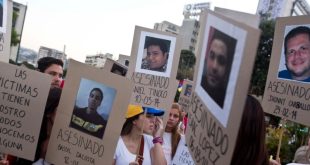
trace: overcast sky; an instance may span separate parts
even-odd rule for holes
[[[181,26],[183,18],[182,14],[184,5],[188,4],[205,2],[207,1],[187,0],[95,0],[85,1],[77,0],[13,0],[23,4],[27,4],[28,8],[25,21],[21,45],[23,47],[32,49],[38,51],[40,46],[44,46],[56,49],[62,51],[66,44],[66,53],[69,57],[84,63],[86,55],[93,55],[97,53],[112,53],[117,60],[119,54],[130,55],[135,25],[153,29],[154,24],[165,20]],[[255,14],[259,0],[214,0],[210,3],[212,8],[215,6]]]

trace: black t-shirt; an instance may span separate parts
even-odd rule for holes
[[[70,127],[74,128],[78,130],[86,133],[92,135],[101,139],[103,136],[105,128],[107,124],[107,121],[102,118],[97,112],[95,112],[88,114],[86,113],[87,107],[83,108],[75,108],[73,112],[70,124]]]

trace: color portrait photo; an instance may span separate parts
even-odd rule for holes
[[[115,89],[100,83],[90,80],[82,78],[80,84],[78,92],[76,99],[75,104],[70,123],[70,127],[78,130],[92,136],[102,139],[106,127],[108,122],[109,117],[116,93]]]
[[[287,80],[291,81],[306,82],[310,82],[310,24],[306,24],[302,25],[293,25],[285,27],[285,31],[282,49],[280,58],[280,62],[278,72],[278,78]]]
[[[202,45],[198,69],[197,79],[195,91],[214,116],[225,126],[229,118],[238,75],[244,48],[246,36],[246,31],[212,15],[209,15],[207,19],[203,42]]]
[[[176,39],[173,37],[147,32],[142,31],[141,34],[139,43],[136,67],[136,72],[138,72],[156,75],[160,76],[169,77],[171,72],[173,56],[174,52]]]

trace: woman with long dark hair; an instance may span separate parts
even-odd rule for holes
[[[264,118],[264,112],[262,108],[260,103],[253,97],[248,94],[246,101],[241,121],[237,139],[232,159],[231,165],[278,165],[279,163],[273,160],[268,160],[267,150],[266,147],[265,142],[266,130]]]

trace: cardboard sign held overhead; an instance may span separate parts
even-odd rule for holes
[[[288,17],[278,18],[276,22],[274,40],[271,59],[264,94],[262,106],[266,112],[280,117],[289,120],[309,126],[310,126],[310,119],[309,121],[310,113],[310,102],[309,104],[310,96],[310,52],[310,20],[309,16],[296,16],[292,17]]]
[[[255,15],[238,11],[228,9],[217,7],[216,8],[215,6],[214,11],[220,14],[235,20],[245,24],[254,28],[258,28],[259,26],[260,21],[260,17],[259,15]]]
[[[103,69],[104,69],[111,72],[122,76],[126,76],[128,69],[129,68],[121,64],[116,61],[113,60],[109,58],[108,57],[103,67]]]
[[[128,77],[133,81],[134,85],[133,91],[131,99],[131,104],[141,105],[147,107],[152,107],[165,110],[170,109],[172,103],[174,98],[177,86],[176,76],[177,68],[179,60],[180,52],[180,41],[179,37],[170,33],[158,31],[141,27],[136,26],[134,36],[131,55],[131,59],[128,73]],[[155,52],[160,52],[159,54]]]
[[[188,112],[189,121],[186,134],[187,145],[196,164],[214,164],[216,165],[229,164],[233,153],[243,108],[251,75],[251,68],[253,67],[260,31],[219,14],[211,11],[207,11],[200,17],[200,36],[196,55],[199,62],[196,66],[194,79],[195,87],[195,91],[192,97],[191,105]]]
[[[127,78],[117,75],[105,70],[99,69],[73,60],[69,60],[70,65],[65,83],[71,85],[65,85],[63,90],[52,132],[49,142],[46,160],[51,163],[56,164],[81,164],[85,165],[89,164],[93,165],[106,164],[112,164],[114,151],[116,147],[117,141],[120,135],[122,124],[125,120],[125,115],[132,89],[132,83]]]
[[[0,152],[9,154],[30,160],[34,159],[40,131],[41,124],[46,102],[50,87],[51,79],[49,75],[41,73],[37,71],[31,70],[2,62],[0,62],[0,134]]]
[[[181,105],[183,111],[188,112],[189,110],[192,97],[194,90],[194,82],[193,82],[189,80],[186,79],[183,81],[182,90],[180,94],[178,102],[180,106]]]

